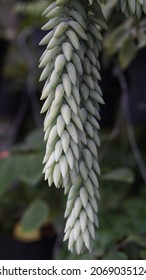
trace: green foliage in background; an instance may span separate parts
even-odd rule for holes
[[[104,157],[101,156],[104,149],[110,142],[110,135],[109,130],[103,129],[101,133],[101,149],[99,153],[99,159],[101,166],[102,174],[100,179],[101,191],[101,201],[99,205],[99,214],[100,228],[96,237],[93,254],[84,254],[80,257],[69,253],[65,244],[55,248],[54,257],[62,259],[146,259],[146,209],[145,204],[146,192],[140,172],[135,161],[134,156],[130,148],[128,139],[123,139],[123,135],[122,131],[107,151]],[[0,159],[0,235],[10,234],[17,238],[15,228],[18,222],[22,230],[24,236],[26,232],[40,231],[41,227],[51,223],[60,237],[60,242],[62,242],[63,223],[63,214],[65,206],[65,202],[62,192],[50,189],[43,180],[42,173],[42,161],[45,149],[42,130],[33,131],[34,122],[29,125],[25,119],[25,129],[19,141],[11,146],[8,157],[4,159]],[[103,65],[113,65],[116,61],[122,70],[126,70],[136,56],[139,50],[146,46],[146,22],[144,13],[145,11],[145,1],[128,1],[115,1],[102,1],[102,10],[107,20],[108,30],[102,30],[103,39],[102,46],[103,50],[102,57],[102,61]],[[29,26],[33,35],[33,28],[40,28],[44,22],[41,13],[47,5],[46,1],[29,1],[29,3],[18,3],[15,1],[9,6],[10,1],[2,1],[0,11],[13,12],[13,16],[19,18],[19,23],[16,29],[15,25],[11,28],[0,15],[0,32],[1,38],[7,39],[10,43],[9,54],[4,64],[3,74],[5,78],[9,78],[16,82],[17,84],[17,91],[25,85],[25,81],[29,71],[29,59],[24,58],[22,54],[22,50],[18,44],[17,37]],[[40,50],[35,49],[35,55],[33,51],[35,43],[28,40],[28,48],[35,62],[39,61]],[[40,73],[37,69],[37,62],[35,66],[36,76],[35,78],[36,84]],[[144,149],[140,149],[145,163],[146,163],[146,154]],[[139,141],[146,141],[144,131]],[[10,86],[10,92],[15,93],[16,89]],[[37,90],[40,91],[40,85],[37,84]]]

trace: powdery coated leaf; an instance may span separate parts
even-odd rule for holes
[[[49,159],[46,164],[44,168],[44,171],[42,172],[46,171],[46,169],[50,168],[55,162],[55,152],[53,151],[50,156]]]
[[[72,45],[70,43],[66,42],[65,41],[62,45],[62,48],[65,56],[68,61],[70,61],[72,57],[73,49]]]
[[[93,168],[95,172],[97,175],[101,175],[101,173],[99,165],[97,159],[93,158]]]
[[[68,232],[67,230],[64,236],[63,241],[65,241],[69,239],[70,234],[71,230],[69,228]]]
[[[78,189],[76,186],[72,185],[72,187],[70,189],[68,196],[68,200],[73,199],[76,197]]]
[[[76,250],[78,255],[81,254],[83,246],[83,239],[82,234],[80,234],[77,239],[76,242],[75,247],[76,245]]]
[[[83,230],[83,233],[82,234],[85,245],[90,252],[90,248],[91,244],[90,246],[91,242],[90,235],[87,227],[84,232]]]
[[[66,100],[69,105],[71,109],[74,113],[75,114],[77,115],[78,113],[78,109],[77,105],[73,96],[71,95],[70,97],[66,97]]]
[[[58,135],[57,131],[57,127],[58,126],[54,125],[51,130],[50,132],[48,141],[49,145],[51,145],[57,137]]]
[[[88,229],[90,233],[90,236],[91,234],[93,241],[95,238],[95,229],[92,222],[89,220],[88,221]]]
[[[86,208],[88,201],[88,193],[84,187],[81,187],[80,192],[80,198],[84,208]]]
[[[60,114],[57,118],[57,132],[59,137],[61,137],[61,136],[63,132],[65,127],[65,123],[63,118]]]
[[[66,154],[68,150],[70,142],[70,137],[69,133],[65,130],[61,136],[61,141],[64,153]]]
[[[81,230],[80,225],[80,221],[78,220],[76,220],[73,230],[74,234],[74,237],[75,241],[76,241],[79,235]]]
[[[74,64],[70,62],[69,61],[66,65],[67,71],[71,81],[74,86],[76,85],[77,78],[76,71]]]
[[[57,141],[57,142],[55,146],[55,160],[56,162],[59,161],[60,158],[62,154],[63,149],[62,146],[61,140]]]
[[[75,201],[74,207],[75,211],[74,211],[76,218],[77,218],[79,214],[82,207],[82,205],[80,197],[77,197]]]
[[[71,121],[70,123],[67,127],[67,129],[71,137],[76,144],[78,144],[78,134],[76,129],[73,123]]]
[[[59,182],[61,177],[61,173],[59,164],[58,163],[56,164],[55,165],[53,172],[53,180],[56,187],[60,186],[59,185]]]
[[[87,143],[88,141],[88,146],[93,156],[96,158],[98,157],[97,150],[96,146],[93,140],[89,139],[88,139]]]
[[[71,250],[71,248],[72,248],[75,241],[74,236],[74,231],[72,230],[70,234],[68,245],[68,249]]]
[[[94,198],[96,197],[91,197],[90,196],[89,201],[92,206],[92,207],[96,213],[98,212],[98,208],[96,199]]]
[[[71,147],[72,150],[74,155],[75,155],[76,159],[80,160],[79,159],[79,149],[76,143],[71,139],[70,143]]]
[[[67,104],[63,104],[61,107],[61,113],[64,121],[66,125],[69,125],[70,124],[71,116],[71,112],[69,106]]]
[[[90,179],[88,178],[86,181],[86,182],[85,186],[88,192],[91,197],[94,197],[94,188],[92,183]]]
[[[67,174],[68,170],[68,164],[65,156],[63,155],[62,155],[59,161],[60,168],[62,175],[62,176],[64,179]]]
[[[92,206],[91,206],[89,202],[86,207],[86,211],[89,218],[92,223],[94,223],[94,214]]]
[[[57,73],[62,71],[62,70],[64,67],[66,63],[66,59],[64,55],[63,54],[59,54],[61,55],[58,55],[55,61],[55,70]]]
[[[89,170],[92,168],[92,157],[91,152],[87,149],[83,149],[83,152],[82,153],[86,164]]]
[[[74,165],[74,158],[72,150],[69,148],[67,151],[66,156],[70,169],[73,169]]]
[[[82,161],[79,163],[79,167],[82,178],[86,181],[88,176],[88,170],[84,161]]]
[[[87,215],[85,211],[83,210],[82,210],[79,217],[80,219],[80,224],[82,232],[84,232],[87,225]]]
[[[62,76],[62,81],[64,88],[65,91],[67,96],[69,97],[71,95],[72,87],[71,81],[68,74],[66,73],[65,72]]]
[[[99,187],[99,185],[97,177],[94,171],[92,169],[90,170],[89,171],[89,176],[91,180],[96,187]]]
[[[65,212],[64,217],[67,218],[71,212],[74,204],[74,199],[71,199],[67,201],[66,208]],[[69,226],[70,226],[70,225],[69,224]],[[66,229],[65,230],[66,232]]]

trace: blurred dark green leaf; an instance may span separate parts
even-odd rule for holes
[[[129,198],[124,204],[124,206],[126,210],[129,215],[134,217],[137,218],[146,218],[146,198],[138,197],[132,197],[134,198]]]
[[[32,231],[37,229],[41,227],[46,221],[48,217],[49,210],[48,205],[44,201],[40,199],[37,199],[31,203],[26,210],[23,215],[21,221],[21,226],[23,230],[27,232],[28,231]]]
[[[138,35],[138,48],[140,49],[146,46],[146,34],[142,32],[141,31]]]
[[[23,155],[17,156],[13,158],[14,170],[15,176],[21,180],[27,183],[31,184],[35,184],[41,179],[42,175],[42,154],[29,154],[27,155]]]
[[[12,183],[15,178],[13,167],[13,162],[10,158],[6,159],[0,160],[0,196],[5,192],[8,186]]]
[[[135,43],[132,37],[129,36],[124,42],[123,45],[120,50],[119,55],[119,64],[120,66],[123,70],[127,68],[130,64],[136,55],[137,53],[137,48]]]
[[[140,253],[140,257],[144,260],[146,260],[146,250],[142,250]]]
[[[103,174],[101,177],[101,179],[105,180],[114,181],[124,182],[129,183],[133,183],[134,181],[134,174],[132,170],[128,168],[118,168],[114,170],[109,172],[110,173]]]
[[[106,257],[102,258],[105,260],[127,260],[128,258],[126,254],[122,252],[118,251],[114,251],[116,252],[111,252],[104,256]]]
[[[20,14],[29,15],[32,17],[40,17],[43,12],[47,6],[47,5],[46,1],[42,0],[41,2],[39,1],[35,1],[37,2],[30,1],[30,3],[22,3],[20,2],[15,5],[14,8],[15,11]]]
[[[139,234],[140,235],[132,235],[128,237],[130,238],[128,238],[130,242],[133,242],[138,245],[142,247],[146,247],[146,236],[143,236]]]
[[[4,194],[3,193],[15,179],[18,179],[30,184],[35,184],[41,179],[42,175],[42,159],[43,157],[41,153],[29,153],[27,154],[20,154],[0,161],[0,195]]]
[[[14,146],[11,151],[10,157],[0,160],[0,196],[3,194],[15,179],[18,179],[26,183],[31,184],[36,184],[42,177],[42,163],[44,152],[44,144],[43,139],[42,130],[39,129],[30,133],[23,144]]]
[[[129,34],[129,29],[125,28],[125,23],[112,30],[111,31],[107,36],[104,41],[105,51],[108,56],[112,56],[114,54],[120,49],[127,38],[128,38]]]
[[[36,149],[37,147],[37,150],[42,150],[42,147],[43,149],[45,145],[43,139],[43,131],[42,129],[38,129],[38,130],[33,131],[30,133],[29,134],[26,138],[25,141],[26,146]]]

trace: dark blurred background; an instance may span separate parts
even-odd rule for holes
[[[97,233],[93,254],[89,255],[85,253],[81,257],[68,253],[66,244],[62,244],[64,222],[63,215],[65,207],[65,199],[63,191],[48,187],[42,176],[42,161],[45,149],[45,145],[43,141],[43,118],[40,114],[41,102],[40,97],[43,84],[39,82],[40,70],[38,69],[39,59],[44,49],[38,45],[45,33],[40,30],[45,20],[41,15],[47,4],[47,1],[30,1],[0,0],[0,7],[0,147],[0,259],[130,259],[146,259],[146,143],[146,81],[145,77],[146,69],[146,37],[145,33],[146,25],[144,15],[139,23],[134,18],[130,21],[116,10],[115,1],[111,1],[112,5],[103,10],[108,21],[109,30],[103,31],[103,46],[100,58],[102,79],[101,86],[106,104],[101,107],[101,127],[100,136],[102,144],[99,153],[99,158],[102,174],[100,179],[101,193],[101,201],[99,205],[99,215],[100,227]]]

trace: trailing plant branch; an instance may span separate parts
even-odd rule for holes
[[[43,163],[45,164],[44,170],[45,178],[50,186],[54,183],[57,188],[64,187],[64,192],[68,196],[65,214],[66,221],[64,241],[68,240],[68,249],[81,254],[86,248],[91,252],[95,235],[95,228],[98,227],[98,217],[97,219],[99,193],[98,188],[98,175],[100,175],[100,170],[97,157],[98,153],[98,146],[100,146],[100,142],[98,134],[99,126],[98,122],[100,118],[99,110],[100,104],[104,104],[101,90],[99,85],[100,75],[100,65],[98,59],[101,48],[101,43],[102,37],[100,31],[107,26],[98,1],[91,1],[61,0],[52,1],[44,13],[48,20],[42,29],[48,31],[48,33],[39,44],[48,46],[41,57],[39,67],[44,68],[40,80],[46,80],[42,93],[41,99],[45,101],[41,113],[46,113],[44,124],[46,147],[46,152]],[[53,17],[57,15],[57,20]]]
[[[102,96],[102,92],[99,85],[100,75],[100,65],[98,60],[102,45],[101,44],[102,39],[101,30],[108,28],[102,12],[101,3],[107,4],[107,0],[88,0],[84,1],[68,0],[48,0],[48,6],[43,14],[46,18],[46,24],[41,28],[49,33],[41,40],[40,45],[47,45],[45,50],[40,59],[40,63],[39,67],[44,68],[39,81],[46,81],[42,91],[41,100],[45,100],[41,112],[46,114],[44,121],[44,139],[46,142],[46,150],[43,162],[45,164],[43,172],[50,187],[53,183],[58,188],[63,187],[67,198],[65,214],[66,221],[64,241],[68,240],[68,249],[79,254],[83,253],[86,248],[91,252],[95,238],[95,230],[98,225],[98,200],[100,199],[98,177],[100,174],[100,168],[98,162],[98,148],[100,145],[100,140],[98,135],[100,115],[100,104],[104,104]],[[127,15],[136,15],[138,19],[145,8],[140,1],[134,0],[133,3],[125,1],[124,9],[121,1],[118,1],[120,10]],[[123,112],[123,96],[118,120],[110,136],[111,141],[118,135],[120,129],[122,112]],[[141,167],[136,151],[137,146],[131,138],[131,122],[129,125],[129,114],[127,117],[129,139],[135,155],[136,159]],[[130,61],[132,60],[137,50],[132,35],[125,48],[130,45],[133,49]],[[121,41],[118,33],[118,40],[117,49],[110,54],[114,54],[121,48]],[[123,67],[127,67],[127,55]],[[129,32],[126,32],[126,39],[129,39]],[[127,26],[124,26],[124,35],[127,30]],[[123,52],[120,56],[120,61],[122,60]],[[120,29],[123,35],[123,30]]]
[[[127,127],[127,131],[130,145],[137,164],[139,168],[141,174],[145,184],[146,186],[146,167],[140,152],[138,145],[137,145],[135,133],[131,117],[130,113],[129,104],[129,91],[127,82],[124,74],[120,68],[120,67],[117,66],[115,70],[115,74],[117,77],[119,81],[122,93],[122,106],[123,114],[125,118]]]

